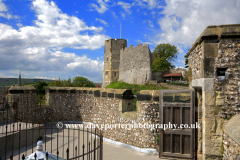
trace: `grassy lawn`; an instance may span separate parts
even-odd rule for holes
[[[106,88],[121,89],[128,89],[132,90],[133,94],[135,95],[141,90],[154,90],[165,89],[169,89],[166,87],[162,87],[161,85],[161,87],[151,84],[144,85],[130,84],[123,82],[113,82],[106,87]]]
[[[144,85],[130,84],[123,82],[113,82],[106,87],[106,88],[121,89],[127,89],[132,90],[133,94],[136,95],[137,95],[137,93],[141,90],[154,90],[165,89],[169,89],[166,87],[162,87],[161,85],[161,87],[154,85],[150,84]],[[137,100],[136,96],[133,100],[133,111],[136,111],[136,104]]]

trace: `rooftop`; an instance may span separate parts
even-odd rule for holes
[[[214,39],[219,40],[221,38],[240,38],[240,24],[228,24],[226,25],[211,25],[206,27],[206,28],[198,38],[193,44],[191,48],[188,52],[187,54],[189,55],[192,50],[199,44],[204,40],[207,39]]]
[[[183,75],[180,73],[172,73],[168,74],[164,74],[163,77],[181,77]]]

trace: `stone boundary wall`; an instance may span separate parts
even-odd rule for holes
[[[4,103],[6,95],[0,95],[0,109],[3,109],[4,107]]]
[[[223,155],[223,160],[230,160],[228,159],[240,160],[240,128],[239,124],[240,118],[240,114],[233,116],[230,120],[225,123],[223,127],[224,132],[223,141],[223,146],[224,150]]]
[[[164,81],[163,74],[162,72],[152,72],[152,80],[163,81]]]
[[[189,66],[189,70],[190,68],[192,72],[192,78],[191,76],[192,80],[193,80],[197,79],[202,78],[202,71],[201,69],[203,64],[202,63],[202,59],[203,55],[202,50],[202,44],[198,44],[194,49],[189,55],[188,59],[189,63],[188,62]]]
[[[10,87],[4,86],[0,86],[0,95],[2,95],[3,93],[3,95],[7,94]]]
[[[46,96],[48,104],[54,109],[59,110],[58,114],[63,118],[68,115],[65,109],[73,107],[77,115],[77,109],[79,110],[80,116],[84,122],[90,122],[94,124],[99,124],[99,128],[101,124],[110,125],[116,126],[116,128],[107,129],[103,127],[103,135],[104,137],[112,140],[121,142],[141,148],[157,148],[157,143],[155,142],[156,134],[157,130],[153,130],[145,128],[133,128],[131,129],[119,128],[118,124],[127,124],[144,125],[144,123],[149,124],[157,124],[159,119],[158,91],[142,91],[138,94],[137,111],[132,111],[133,96],[131,90],[121,89],[110,89],[88,88],[74,88],[52,87],[47,87],[46,92]]]
[[[8,102],[10,111],[14,111],[14,113],[11,118],[12,118],[19,121],[26,121],[34,123],[38,122],[37,121],[36,119],[40,119],[38,118],[42,116],[40,114],[41,112],[36,111],[38,107],[36,105],[36,95],[37,97],[36,89],[32,86],[12,86],[8,91],[8,93],[5,98],[7,101]]]
[[[223,160],[228,160],[232,159],[236,160],[240,160],[240,145],[232,139],[229,135],[225,134],[224,133],[223,148],[224,146]]]
[[[4,102],[7,94],[10,87],[2,86],[0,86],[0,109],[3,109],[4,107]]]

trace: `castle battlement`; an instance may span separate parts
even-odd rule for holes
[[[148,44],[144,43],[143,46],[140,42],[135,48],[132,44],[127,48],[125,46],[124,50],[133,49],[140,48],[141,46],[141,48],[145,47],[149,48]]]

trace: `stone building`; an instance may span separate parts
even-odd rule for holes
[[[103,79],[102,88],[104,88],[112,82],[115,81],[120,81],[132,84],[144,84],[149,82],[153,83],[152,79],[156,83],[164,80],[163,73],[159,72],[152,72],[152,68],[153,56],[147,44],[138,44],[136,48],[131,45],[127,49],[127,40],[123,39],[110,39],[105,41],[104,65],[103,75]],[[172,73],[180,73],[185,78],[187,71],[186,69],[177,68],[169,70]],[[177,79],[180,80],[179,76]]]
[[[184,79],[182,78],[182,74],[180,73],[168,73],[170,74],[165,74],[163,75],[164,79],[164,80],[177,81]]]
[[[195,109],[197,117],[196,121],[200,124],[201,129],[198,130],[197,137],[197,154],[200,159],[221,159],[221,148],[223,132],[223,125],[226,121],[226,118],[229,118],[240,112],[240,108],[239,100],[240,92],[240,24],[234,24],[236,25],[231,25],[209,26],[205,29],[192,46],[188,53],[189,59],[189,68],[191,72],[190,78],[191,76],[190,88],[195,89],[197,97],[196,105],[196,109]]]
[[[132,84],[145,84],[146,81],[152,80],[151,57],[151,53],[149,48],[147,44],[142,44],[144,45],[138,44],[138,46],[137,47],[133,47],[131,44],[129,48],[122,48],[120,51],[120,60],[119,73],[119,77],[118,81],[121,81],[126,82]]]
[[[102,85],[103,89],[105,87],[113,81],[117,81],[119,77],[119,73],[120,57],[120,49],[125,49],[123,48],[127,47],[127,40],[121,39],[116,39],[118,40],[112,39],[110,39],[105,41],[104,66],[103,77],[103,81]]]
[[[127,40],[121,39],[110,39],[105,41],[104,67],[102,88],[106,87],[109,84],[114,81],[121,81],[134,84],[143,84],[147,81],[152,80],[152,73],[151,69],[152,57],[151,52],[147,44],[142,44],[144,45],[138,44],[137,48],[132,46],[131,44],[129,48],[127,48]]]

